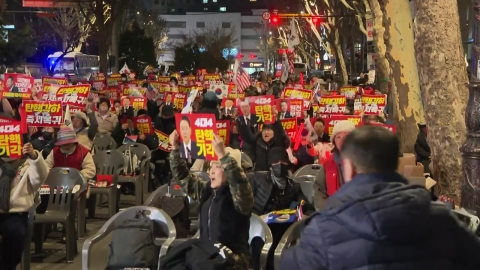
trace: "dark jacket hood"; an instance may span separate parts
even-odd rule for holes
[[[360,237],[373,241],[407,242],[414,238],[424,236],[431,228],[428,220],[430,213],[431,195],[424,187],[417,185],[409,185],[406,179],[398,173],[373,173],[371,174],[361,174],[356,176],[329,198],[325,206],[325,211],[321,214],[335,220],[343,226]]]

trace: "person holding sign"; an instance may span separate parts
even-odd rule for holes
[[[0,268],[6,270],[15,270],[21,260],[23,252],[25,240],[25,234],[28,228],[28,211],[33,206],[36,195],[40,187],[46,179],[48,174],[48,168],[42,156],[33,147],[31,143],[25,143],[22,149],[22,153],[28,158],[17,170],[13,169],[11,165],[0,159],[0,233],[2,239],[0,249]]]
[[[240,166],[241,158],[239,151],[227,152],[222,138],[215,133],[212,142],[212,146],[218,160],[212,161],[206,161],[208,166],[208,173],[211,181],[207,182],[203,181],[198,175],[190,173],[185,160],[180,157],[180,135],[175,131],[168,137],[173,148],[169,159],[173,178],[182,188],[185,193],[192,199],[200,202],[200,221],[199,228],[201,240],[210,240],[224,245],[232,251],[235,264],[231,269],[248,269],[250,261],[248,240],[250,227],[250,218],[253,206],[253,193],[249,182]],[[161,269],[166,260],[162,260]]]
[[[98,125],[98,133],[101,134],[105,134],[110,135],[116,126],[118,122],[118,117],[117,115],[110,112],[110,103],[109,99],[101,97],[99,102],[98,105],[99,111],[95,113],[95,115]]]
[[[182,158],[184,158],[190,161],[191,161],[198,158],[203,159],[204,159],[204,155],[198,155],[199,151],[199,148],[196,142],[191,139],[192,134],[192,130],[190,120],[187,116],[182,116],[180,123],[180,127],[179,127],[182,140],[180,144],[180,150]]]

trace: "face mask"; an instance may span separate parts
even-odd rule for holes
[[[279,163],[281,164],[276,164],[272,165],[272,172],[275,177],[287,177],[288,175],[288,169],[289,169],[288,165],[283,164]]]
[[[42,132],[42,137],[43,137],[45,141],[49,141],[53,139],[53,133],[51,132]]]

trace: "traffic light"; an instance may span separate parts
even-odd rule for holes
[[[252,60],[253,59],[256,57],[254,54],[250,54],[249,56]]]
[[[244,58],[243,57],[243,55],[241,54],[237,54],[237,58],[240,59]]]
[[[312,17],[312,23],[316,25],[320,23],[321,21],[322,20],[318,17]]]
[[[280,21],[278,15],[272,15],[270,19],[271,24],[276,25],[278,25]]]

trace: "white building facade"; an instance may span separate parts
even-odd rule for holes
[[[234,56],[241,60],[242,66],[249,73],[264,70],[264,57],[258,47],[261,36],[261,32],[265,23],[262,17],[262,13],[266,10],[253,10],[251,15],[243,15],[239,13],[213,12],[202,12],[188,13],[185,15],[160,15],[166,22],[169,29],[167,36],[168,40],[167,44],[171,44],[181,40],[187,35],[193,31],[198,31],[205,27],[220,26],[226,30],[227,32],[233,30],[238,44],[233,48],[225,48],[223,52],[226,55]],[[166,47],[163,54],[158,59],[159,64],[163,64],[174,65],[174,49]]]

